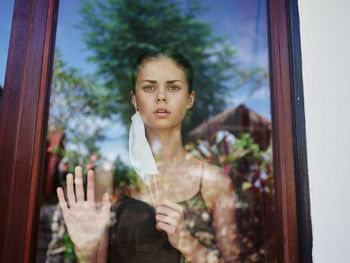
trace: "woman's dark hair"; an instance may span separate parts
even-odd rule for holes
[[[191,93],[193,89],[193,71],[190,62],[181,54],[175,50],[168,47],[167,47],[161,46],[163,47],[159,47],[154,50],[150,50],[145,52],[137,59],[135,64],[132,69],[132,88],[135,93],[135,88],[137,76],[140,67],[146,60],[151,59],[162,57],[165,57],[172,60],[173,61],[184,70],[187,80],[189,93]]]

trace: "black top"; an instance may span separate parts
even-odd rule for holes
[[[156,228],[155,211],[154,207],[142,201],[129,197],[127,197],[115,207],[116,217],[116,222],[112,227],[110,233],[110,242],[108,262],[129,263],[146,263],[150,262],[155,263],[177,263],[186,261],[179,251],[172,247],[168,240],[167,235],[165,231],[158,231]],[[199,190],[196,195],[188,199],[177,203],[184,208],[184,217],[187,230],[203,245],[212,250],[216,250],[214,235],[214,231],[212,225],[212,216],[210,211],[206,205],[201,192],[202,179],[201,177]]]
[[[129,263],[134,263],[163,262],[165,263],[180,262],[180,253],[169,244],[166,232],[157,230],[156,228],[155,211],[153,207],[144,202],[131,198],[127,198],[121,202],[116,212],[116,222],[112,228],[112,233],[110,243],[108,262]]]

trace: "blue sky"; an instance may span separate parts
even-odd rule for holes
[[[212,27],[215,34],[223,37],[227,37],[229,42],[238,49],[238,54],[242,67],[249,69],[260,67],[268,69],[268,51],[266,7],[265,0],[238,0],[234,1],[220,0],[203,0],[201,1],[210,8],[197,18],[208,22]],[[79,0],[74,1],[62,0],[60,2],[58,23],[56,39],[56,47],[59,48],[62,54],[62,58],[69,66],[77,68],[82,73],[93,73],[96,68],[94,64],[86,62],[86,58],[92,53],[86,49],[82,39],[82,33],[76,26],[81,20],[78,11],[80,4]],[[243,88],[228,96],[228,104],[230,108],[244,102],[249,107],[256,111],[270,120],[269,87],[264,87],[247,100],[247,91]],[[4,79],[9,40],[13,6],[14,0],[7,0],[5,1],[0,1],[0,34],[1,38],[0,45],[0,84],[3,85]],[[123,156],[127,156],[125,141],[114,139],[123,135],[124,129],[120,129],[119,123],[115,123],[108,127],[106,134],[110,139],[100,145],[111,160],[116,154],[115,148],[119,148],[118,152]],[[122,159],[126,161],[127,157]]]
[[[0,85],[3,86],[4,84],[4,80],[6,65],[7,56],[9,43],[11,26],[13,9],[14,4],[14,0],[7,0],[3,1],[0,1],[0,37],[1,35],[0,44]]]

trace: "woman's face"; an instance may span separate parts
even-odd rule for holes
[[[193,104],[195,95],[194,90],[189,95],[187,79],[184,70],[180,67],[172,60],[164,57],[160,57],[153,59],[149,59],[144,62],[140,68],[137,76],[135,89],[136,95],[136,102],[144,123],[146,127],[160,129],[174,128],[175,127],[180,126],[187,109],[191,108]],[[133,105],[135,106],[134,93],[131,92]]]

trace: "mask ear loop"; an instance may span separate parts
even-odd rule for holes
[[[153,174],[154,184],[155,184],[156,194],[157,200],[159,200],[159,196],[157,187],[156,178],[155,174]]]
[[[132,95],[134,96],[135,106],[135,112],[137,112],[137,106],[136,99],[136,95]]]
[[[153,203],[154,208],[155,206],[155,202],[154,198],[150,185],[150,179],[148,176],[148,187],[151,194],[152,201]]]
[[[150,179],[148,176],[148,186],[151,196],[154,207],[155,205],[155,201],[154,196],[152,190],[150,186]],[[155,174],[153,174],[153,178],[156,191],[156,197],[157,199],[155,200],[159,200],[159,196],[157,186]],[[150,174],[149,176],[151,176]]]

